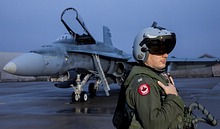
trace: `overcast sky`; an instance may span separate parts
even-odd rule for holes
[[[133,42],[135,37],[142,28],[149,27],[155,21],[161,26],[166,28],[171,31],[175,32],[177,36],[177,44],[174,50],[170,55],[171,56],[192,58],[201,56],[206,53],[216,57],[220,57],[220,10],[220,0],[139,0],[0,0],[0,52],[26,52],[39,47],[45,44],[50,44],[62,34],[67,32],[60,20],[60,16],[63,10],[68,7],[72,7],[76,8],[81,16],[90,32],[98,41],[102,41],[102,26],[104,25],[110,28],[112,35],[112,39],[114,46],[131,54]]]

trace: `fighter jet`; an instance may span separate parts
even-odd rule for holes
[[[49,45],[45,45],[37,49],[36,49],[17,57],[9,62],[4,66],[3,70],[7,72],[15,75],[28,76],[49,76],[51,81],[55,82],[55,86],[61,88],[67,88],[72,87],[74,90],[72,94],[72,101],[87,101],[88,97],[87,93],[82,88],[87,84],[89,80],[96,80],[89,84],[88,90],[91,95],[94,95],[98,87],[102,84],[104,88],[106,95],[109,96],[109,91],[110,89],[109,84],[114,83],[120,83],[124,76],[124,72],[132,66],[127,62],[132,57],[121,50],[114,47],[112,43],[111,38],[110,30],[105,25],[103,28],[103,42],[96,41],[87,29],[85,24],[79,15],[76,9],[72,8],[67,8],[62,12],[61,17],[61,21],[69,33],[67,33],[58,38],[55,42]]]

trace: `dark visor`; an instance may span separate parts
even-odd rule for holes
[[[161,55],[166,53],[168,54],[174,49],[176,42],[175,34],[174,33],[171,35],[158,36],[157,38],[147,38],[143,39],[143,40],[140,44],[142,47],[145,43],[147,47],[148,49],[144,52],[149,51],[150,54]]]

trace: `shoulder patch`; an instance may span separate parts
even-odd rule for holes
[[[141,84],[138,88],[138,93],[143,96],[146,96],[149,92],[150,94],[150,88],[149,84]]]

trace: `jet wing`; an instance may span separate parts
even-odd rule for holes
[[[168,58],[167,61],[170,62],[219,62],[219,58],[178,58],[174,57],[176,58],[170,57],[172,58]]]
[[[79,15],[76,9],[72,8],[68,8],[64,10],[61,15],[61,21],[64,25],[68,31],[76,40],[76,44],[80,45],[84,44],[82,45],[89,44],[95,44],[96,42],[95,40],[89,32],[85,25],[85,24]]]

